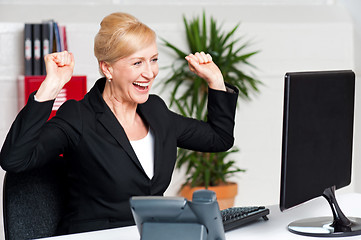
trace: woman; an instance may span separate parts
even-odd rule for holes
[[[157,96],[148,94],[158,71],[158,53],[155,34],[152,30],[132,16],[124,13],[114,13],[104,18],[99,31],[95,38],[95,55],[98,59],[100,71],[103,75],[81,101],[70,100],[63,104],[54,118],[47,122],[55,98],[62,88],[70,79],[73,73],[74,59],[71,53],[65,52],[49,54],[45,58],[47,76],[37,91],[30,96],[27,104],[14,121],[1,152],[0,161],[2,168],[7,171],[18,172],[36,168],[62,154],[68,166],[69,190],[70,199],[65,216],[59,227],[59,234],[73,233],[132,225],[134,221],[129,206],[130,196],[163,195],[170,182],[175,162],[178,147],[201,151],[227,151],[233,144],[234,117],[238,91],[225,86],[221,72],[212,60],[210,55],[203,53],[190,54],[186,58],[192,71],[207,81],[209,86],[208,113],[208,123],[184,117],[170,111],[162,100]]]

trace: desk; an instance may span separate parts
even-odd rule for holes
[[[289,240],[302,239],[304,240],[309,239],[315,239],[315,237],[309,237],[293,234],[287,230],[287,225],[292,221],[305,218],[321,216],[331,216],[332,214],[329,206],[327,202],[322,196],[292,209],[282,212],[279,210],[278,205],[267,206],[270,210],[269,221],[265,221],[261,219],[258,221],[226,233],[226,240],[233,240],[245,239],[249,240],[256,239],[278,240],[285,239]],[[124,239],[131,240],[139,240],[140,238],[136,226],[135,226],[121,228],[91,232],[48,238],[44,238],[41,240],[120,240]],[[361,194],[353,193],[348,194],[337,195],[337,200],[341,208],[346,216],[361,217]],[[345,238],[349,240],[361,239],[361,236],[354,236]],[[327,238],[323,237],[320,239],[340,239],[342,238]]]

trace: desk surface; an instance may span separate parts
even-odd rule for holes
[[[295,208],[282,212],[279,210],[278,205],[267,206],[270,210],[269,219],[268,221],[261,220],[226,233],[226,239],[228,240],[245,239],[249,240],[256,239],[278,240],[283,239],[314,239],[314,237],[309,237],[297,235],[292,233],[287,230],[287,226],[290,222],[304,218],[324,216],[331,216],[332,214],[329,206],[327,202],[322,196],[313,200],[303,204]],[[100,239],[115,240],[125,239],[130,240],[138,240],[140,239],[138,231],[134,225],[130,227],[127,227],[107,230],[90,232],[42,239],[43,240],[96,240]],[[337,200],[342,210],[346,216],[361,218],[361,209],[360,205],[361,199],[361,194],[353,193],[348,194],[337,195]],[[361,236],[353,236],[351,237],[347,237],[347,240],[361,239]],[[327,238],[323,237],[322,239],[336,239],[334,238]]]

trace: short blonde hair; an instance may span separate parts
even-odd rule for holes
[[[99,31],[95,37],[94,44],[94,53],[99,63],[104,62],[111,64],[122,58],[126,57],[156,41],[156,35],[154,31],[130,14],[117,12],[119,13],[113,13],[105,17],[102,21],[100,25],[101,26]]]

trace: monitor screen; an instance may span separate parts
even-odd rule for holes
[[[324,196],[333,205],[337,204],[334,197],[334,190],[341,188],[350,184],[351,180],[352,162],[353,134],[354,110],[355,82],[355,74],[350,70],[336,71],[296,72],[286,73],[285,77],[282,152],[280,207],[282,211],[300,204],[317,197]],[[340,231],[333,227],[331,218],[330,226],[321,222],[320,233],[310,233],[309,230],[315,231],[316,227],[311,225],[307,230],[305,222],[298,225],[289,226],[289,230],[303,235],[322,236],[335,233],[344,235],[344,230]],[[360,229],[352,229],[345,234],[349,235],[361,233]],[[344,228],[344,223],[340,223],[339,227]],[[345,217],[344,222],[349,220]],[[338,214],[343,215],[340,210]]]
[[[281,191],[280,206],[281,210],[287,209],[322,195],[323,191],[327,188],[333,186],[340,188],[348,185],[351,180],[351,171],[353,136],[354,104],[355,76],[353,71],[344,71],[293,72],[285,74],[282,155],[281,182]]]

